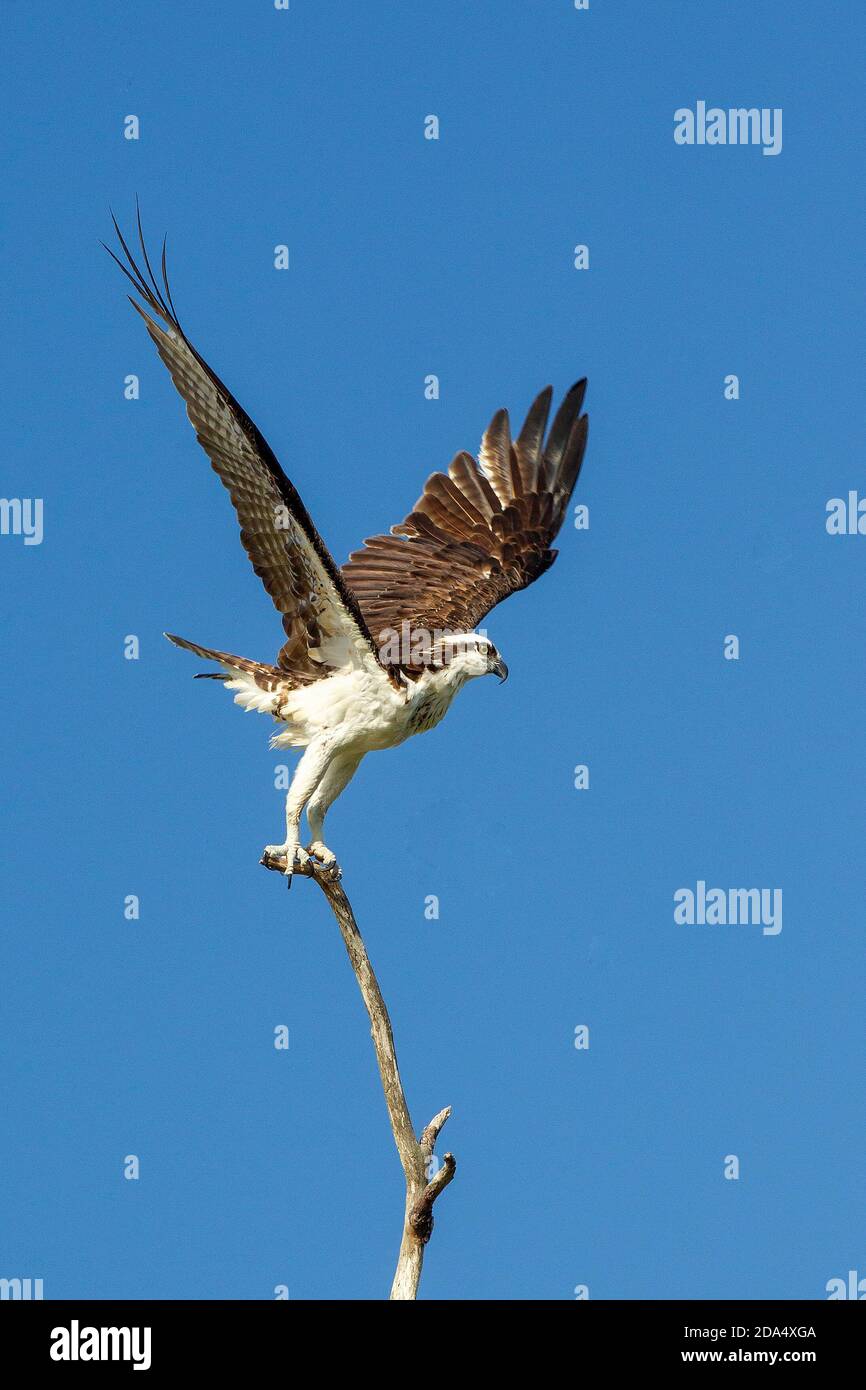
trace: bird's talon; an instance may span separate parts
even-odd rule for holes
[[[308,846],[307,851],[310,857],[314,858],[322,867],[323,876],[335,882],[341,878],[341,870],[335,855],[322,841],[314,841]]]
[[[285,860],[285,866],[282,872],[289,882],[295,872],[304,868],[309,862],[310,856],[306,850],[299,846],[292,847],[285,845],[269,845],[265,846],[262,857],[263,861],[272,860]]]
[[[287,863],[285,871],[286,876],[290,877],[294,872],[303,870],[309,864],[310,858],[309,854],[299,846],[295,848],[291,857],[287,856]]]

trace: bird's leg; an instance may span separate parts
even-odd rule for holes
[[[295,868],[305,864],[310,855],[301,847],[299,841],[299,825],[304,806],[327,771],[331,755],[329,743],[323,739],[309,745],[298,764],[286,798],[286,840],[283,845],[266,845],[264,853],[267,857],[286,858],[285,874],[291,885],[291,878]]]
[[[342,875],[336,857],[323,841],[323,825],[327,811],[339,794],[343,791],[359,765],[360,756],[343,755],[332,760],[307,804],[307,818],[312,838],[307,848],[308,854],[319,860],[333,878],[337,879]]]

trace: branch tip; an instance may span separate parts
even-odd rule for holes
[[[436,1115],[425,1128],[421,1135],[419,1143],[426,1160],[432,1156],[438,1136],[447,1121],[450,1117],[452,1112],[452,1106],[447,1106]]]

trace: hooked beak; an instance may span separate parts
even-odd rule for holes
[[[490,667],[490,672],[498,675],[501,683],[506,681],[508,677],[508,667],[498,654],[496,658],[492,663]]]

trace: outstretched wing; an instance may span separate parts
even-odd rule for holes
[[[175,311],[166,273],[165,244],[162,253],[160,287],[148,259],[139,216],[138,231],[146,277],[132,256],[115,219],[114,224],[127,265],[106,246],[151,313],[130,296],[130,301],[144,319],[149,333],[182,398],[199,441],[231,497],[241,528],[241,539],[254,568],[282,617],[286,640],[277,657],[279,667],[298,683],[310,682],[344,666],[378,659],[363,614],[313,523],[299,495],[257,427],[185,336]]]
[[[587,438],[588,416],[579,414],[587,383],[584,378],[567,393],[544,440],[553,389],[545,388],[532,404],[518,438],[512,442],[507,411],[498,411],[483,438],[477,463],[467,452],[457,454],[446,473],[433,473],[409,516],[388,535],[372,536],[342,567],[342,575],[357,597],[369,631],[381,643],[386,632],[401,632],[403,621],[414,631],[470,632],[500,600],[532,583],[552,564],[558,552],[550,547],[564,520],[582,462]]]

